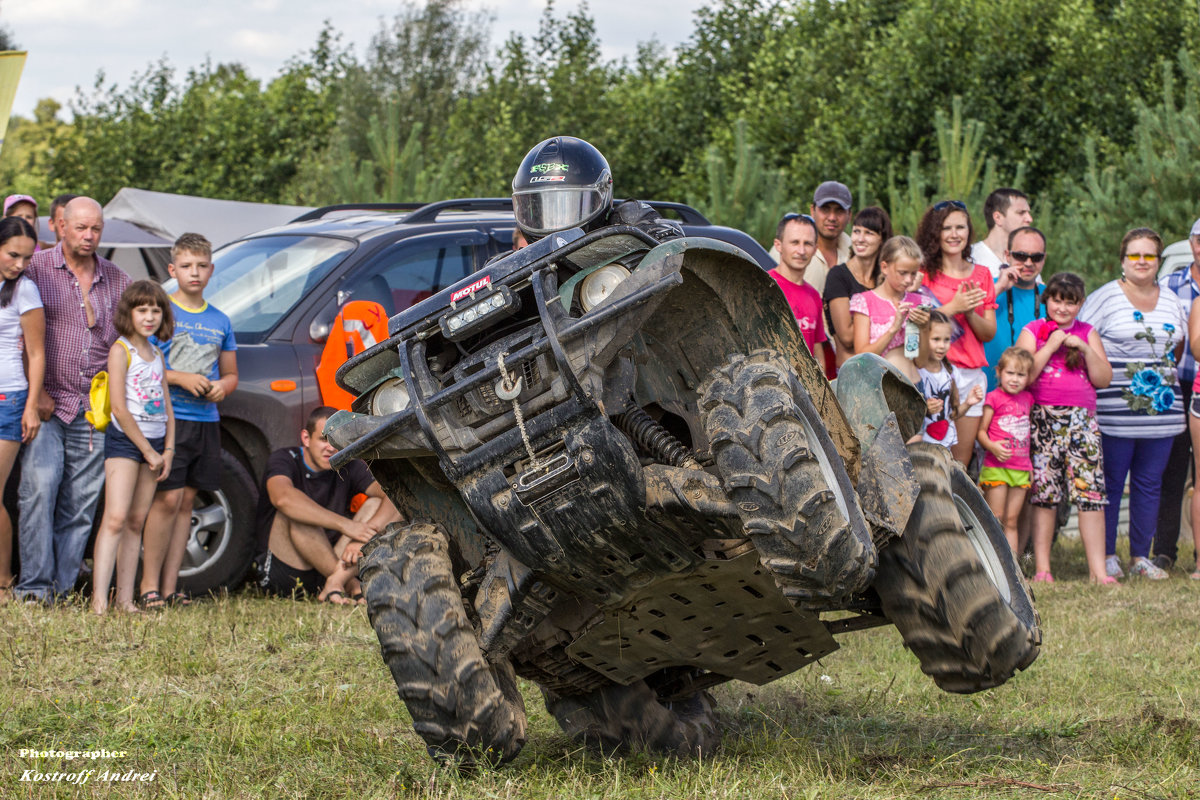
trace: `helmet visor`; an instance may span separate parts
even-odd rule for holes
[[[578,226],[592,219],[602,210],[605,203],[605,193],[597,187],[565,187],[529,190],[513,193],[513,205],[516,220],[519,226],[528,232],[536,234],[545,234]]]

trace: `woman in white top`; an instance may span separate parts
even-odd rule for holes
[[[1097,390],[1097,419],[1102,436],[1104,473],[1108,500],[1106,511],[1106,574],[1117,578],[1124,575],[1115,552],[1118,512],[1127,476],[1130,480],[1130,574],[1161,580],[1169,575],[1148,560],[1157,520],[1162,477],[1175,436],[1185,430],[1186,420],[1174,368],[1182,352],[1187,326],[1187,312],[1174,292],[1162,290],[1156,280],[1163,244],[1158,234],[1150,228],[1135,228],[1124,235],[1120,250],[1122,277],[1102,286],[1087,297],[1077,318],[1093,326],[1100,337],[1113,371],[1110,386]]]
[[[22,218],[14,216],[0,219],[0,321],[0,490],[6,484],[22,442],[31,441],[36,435],[41,423],[37,410],[43,383],[45,363],[44,354],[45,320],[40,295],[32,280],[24,275],[36,247],[36,235],[32,227]],[[13,577],[11,569],[12,551],[12,522],[6,510],[0,504],[0,604],[10,599]],[[23,353],[28,363],[28,376],[23,361]]]

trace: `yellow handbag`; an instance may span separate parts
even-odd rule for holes
[[[93,377],[89,393],[90,410],[85,413],[85,417],[95,430],[101,432],[105,431],[111,420],[111,404],[107,371],[102,370]],[[128,346],[118,340],[121,345],[125,348],[127,357],[127,367],[131,362],[131,357]]]

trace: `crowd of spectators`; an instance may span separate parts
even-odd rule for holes
[[[218,489],[220,464],[219,404],[237,388],[236,342],[229,318],[203,296],[213,272],[210,243],[200,234],[186,233],[173,244],[168,272],[178,283],[170,297],[156,281],[135,281],[97,252],[104,226],[102,207],[91,198],[63,194],[50,205],[49,227],[55,242],[40,242],[36,199],[18,194],[5,200],[0,240],[0,486],[7,484],[20,453],[18,575],[13,570],[13,524],[6,508],[0,508],[0,603],[16,598],[32,604],[51,604],[67,598],[77,585],[102,491],[105,504],[93,547],[91,607],[102,615],[112,606],[129,613],[192,605],[178,584],[196,493]],[[355,574],[362,543],[399,516],[361,461],[348,466],[348,480],[333,480],[323,428],[332,408],[316,409],[299,435],[302,447],[271,454],[259,514],[267,566],[264,588],[279,595],[311,595],[331,604],[362,602]],[[95,378],[104,373],[112,419],[93,404]]]
[[[1060,504],[1075,505],[1092,582],[1112,585],[1127,574],[1157,580],[1168,578],[1178,556],[1182,501],[1193,454],[1200,451],[1200,410],[1192,400],[1200,317],[1194,300],[1200,292],[1200,219],[1191,227],[1192,266],[1159,278],[1164,242],[1153,229],[1135,228],[1114,244],[1121,275],[1089,292],[1079,276],[1062,272],[1043,279],[1048,249],[1045,235],[1034,226],[1029,197],[1014,188],[999,188],[985,199],[986,234],[979,239],[966,203],[948,198],[925,210],[912,239],[896,233],[885,210],[867,206],[854,215],[849,235],[842,229],[852,212],[852,195],[844,184],[827,180],[816,189],[808,214],[792,212],[781,217],[774,245],[779,264],[771,273],[784,292],[806,342],[832,379],[849,356],[870,351],[885,358],[917,385],[928,400],[922,440],[948,447],[956,459],[972,470],[1015,551],[1033,545],[1035,582],[1051,582],[1050,551]],[[1116,553],[1118,515],[1129,479],[1130,559],[1124,566]],[[1189,577],[1200,581],[1200,564]]]

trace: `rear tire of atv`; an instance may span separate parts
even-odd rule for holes
[[[664,704],[643,679],[626,686],[612,684],[587,694],[563,696],[544,690],[546,708],[570,738],[607,755],[643,750],[685,757],[697,757],[711,754],[720,742],[711,697],[704,691],[680,701]]]
[[[1038,618],[1028,591],[1003,532],[973,483],[944,447],[919,442],[908,447],[920,492],[903,536],[882,548],[875,586],[886,615],[898,628],[906,645],[917,657],[923,669],[943,691],[971,693],[998,686],[1037,659],[1041,638]]]
[[[526,740],[526,713],[511,665],[506,661],[493,665],[485,659],[454,577],[447,536],[436,526],[428,524],[394,525],[365,547],[360,570],[370,620],[380,642],[382,654],[413,721],[416,732],[425,740],[430,756],[439,762],[469,768],[478,764],[499,765],[518,755]]]
[[[726,491],[742,514],[745,531],[757,547],[762,563],[791,602],[803,608],[818,609],[836,606],[871,583],[876,563],[876,551],[848,474],[816,408],[786,359],[773,350],[759,350],[748,355],[736,354],[702,386],[700,406],[714,461]]]

